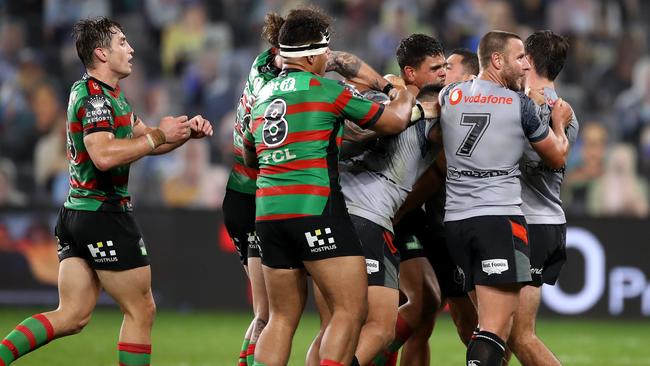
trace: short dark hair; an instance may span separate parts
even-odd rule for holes
[[[274,12],[270,12],[265,15],[264,24],[262,32],[262,38],[267,41],[271,45],[277,48],[279,47],[279,43],[278,39],[281,27],[284,23],[285,19],[278,14]]]
[[[465,48],[459,48],[454,50],[449,54],[454,56],[454,54],[458,55],[462,57],[461,65],[462,65],[466,73],[473,75],[478,75],[479,71],[479,63],[477,54]]]
[[[563,67],[567,57],[569,45],[568,39],[549,30],[544,30],[535,32],[526,39],[525,44],[525,52],[531,59],[537,73],[539,75],[553,81],[561,71]]]
[[[430,36],[422,34],[412,34],[406,38],[402,39],[396,53],[398,63],[402,71],[406,66],[417,67],[429,56],[444,55],[444,50],[441,43],[434,38]]]
[[[286,17],[282,26],[279,31],[278,40],[280,44],[294,46],[312,43],[320,41],[332,22],[332,18],[326,14],[322,9],[313,6],[308,8],[302,8],[291,10]]]
[[[478,55],[480,68],[483,69],[489,65],[492,54],[496,52],[500,53],[504,53],[508,42],[511,39],[521,39],[518,35],[510,32],[502,31],[490,31],[483,36],[480,40],[478,50]]]
[[[430,84],[423,86],[419,91],[417,98],[419,100],[429,101],[430,100],[435,100],[442,89],[442,86],[441,86],[434,84]]]
[[[100,47],[105,48],[109,48],[110,46],[112,35],[117,34],[117,30],[122,31],[122,26],[118,23],[105,17],[97,17],[93,18],[83,19],[75,23],[73,27],[73,35],[75,42],[77,53],[83,64],[87,68],[93,67],[93,53],[95,49]]]

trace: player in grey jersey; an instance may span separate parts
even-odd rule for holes
[[[445,230],[450,254],[464,276],[465,290],[471,290],[479,317],[480,330],[469,344],[466,356],[468,365],[479,364],[483,366],[500,365],[503,357],[522,283],[531,282],[527,228],[520,206],[521,202],[518,164],[528,140],[546,163],[553,169],[564,166],[569,143],[563,130],[572,116],[571,108],[561,100],[557,101],[551,115],[553,129],[541,121],[533,101],[523,94],[513,91],[521,89],[524,74],[530,67],[524,53],[523,43],[516,34],[492,30],[481,38],[478,49],[480,72],[476,79],[447,86],[440,94],[441,115],[440,122],[447,162]]]
[[[520,162],[522,191],[522,210],[528,223],[531,254],[531,284],[522,288],[519,297],[519,306],[516,312],[511,335],[508,344],[521,363],[525,365],[560,365],[559,360],[554,355],[535,334],[535,320],[541,297],[541,287],[543,283],[554,285],[566,258],[566,220],[561,204],[560,191],[566,168],[553,169],[547,166],[531,146],[527,146]],[[525,43],[525,54],[532,68],[526,74],[526,90],[543,93],[541,113],[547,113],[558,99],[553,82],[565,64],[569,45],[567,39],[550,31],[538,31],[528,37]],[[574,144],[578,131],[578,122],[574,115],[566,131],[570,146]]]

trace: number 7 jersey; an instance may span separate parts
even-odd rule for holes
[[[352,121],[364,128],[369,128],[377,122],[383,110],[383,105],[364,99],[347,89],[341,83],[307,72],[293,69],[283,71],[279,77],[268,82],[261,90],[251,112],[252,127],[243,134],[245,147],[256,152],[260,170],[257,181],[256,202],[256,221],[277,220],[317,215],[338,216],[347,214],[339,180],[338,164],[344,118]]]
[[[549,124],[541,121],[535,105],[524,93],[514,91],[487,80],[476,79],[449,85],[440,94],[441,116],[440,120],[447,163],[445,221],[455,221],[477,216],[506,215],[521,215],[521,191],[519,161],[528,143],[542,141],[548,134]]]

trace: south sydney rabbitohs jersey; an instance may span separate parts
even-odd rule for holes
[[[131,139],[133,132],[133,126],[136,119],[124,94],[119,87],[113,88],[86,74],[83,79],[74,83],[71,89],[67,111],[66,131],[67,135],[67,155],[69,163],[70,183],[70,191],[64,206],[69,209],[91,211],[101,211],[122,212],[131,210],[130,197],[127,189],[130,164],[124,164],[103,172],[97,169],[90,158],[83,140],[86,135],[99,131],[112,132],[117,139]]]
[[[513,91],[490,81],[479,79],[452,84],[444,88],[439,97],[441,108],[441,125],[447,164],[445,221],[455,221],[477,216],[496,215],[521,215],[521,191],[519,163],[528,141],[533,142],[542,141],[549,133],[548,123],[541,120],[534,102],[523,93]]]
[[[253,63],[250,72],[237,108],[233,136],[234,162],[227,184],[227,188],[243,193],[254,195],[256,188],[256,181],[258,170],[253,168],[247,167],[244,163],[242,152],[243,146],[242,136],[244,131],[249,127],[250,115],[251,109],[257,95],[263,86],[270,80],[276,77],[280,70],[274,65],[275,53],[269,48],[257,56]]]
[[[553,169],[547,166],[532,147],[528,144],[520,162],[522,189],[522,210],[528,224],[564,224],[566,221],[560,197],[561,186],[565,173],[565,167],[558,169]],[[551,109],[558,97],[554,89],[544,88],[546,103],[539,108],[543,121],[550,121]],[[578,134],[579,126],[575,113],[566,131],[570,146],[574,145]]]
[[[256,221],[287,219],[318,215],[345,215],[345,204],[340,190],[338,165],[344,119],[351,120],[363,128],[369,128],[375,124],[383,111],[383,105],[356,96],[341,83],[299,70],[285,70],[275,79],[268,82],[260,92],[251,113],[252,121],[251,128],[244,133],[244,143],[247,149],[255,149],[260,170],[257,181],[256,202]]]
[[[392,219],[395,213],[405,200],[413,185],[423,172],[430,166],[433,161],[431,146],[427,137],[430,129],[438,121],[421,119],[397,135],[381,137],[377,145],[361,155],[345,161],[341,163],[341,185],[349,213],[369,220],[392,232]]]

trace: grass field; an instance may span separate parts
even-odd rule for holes
[[[184,313],[161,311],[158,315],[153,335],[154,343],[152,365],[163,366],[235,366],[243,332],[250,320],[249,314],[216,312]],[[650,321],[636,322],[580,320],[561,320],[541,319],[537,332],[566,365],[650,365]],[[121,316],[115,310],[98,310],[87,328],[79,335],[55,341],[44,348],[21,359],[13,364],[19,366],[89,366],[116,365],[116,342]],[[464,365],[464,349],[456,335],[449,317],[445,314],[440,318],[431,340],[432,365]],[[312,314],[306,314],[295,337],[290,365],[302,365],[305,353],[318,327],[318,318]],[[0,333],[6,334],[19,322],[37,310],[31,309],[0,309]],[[520,365],[515,361],[510,365]]]

